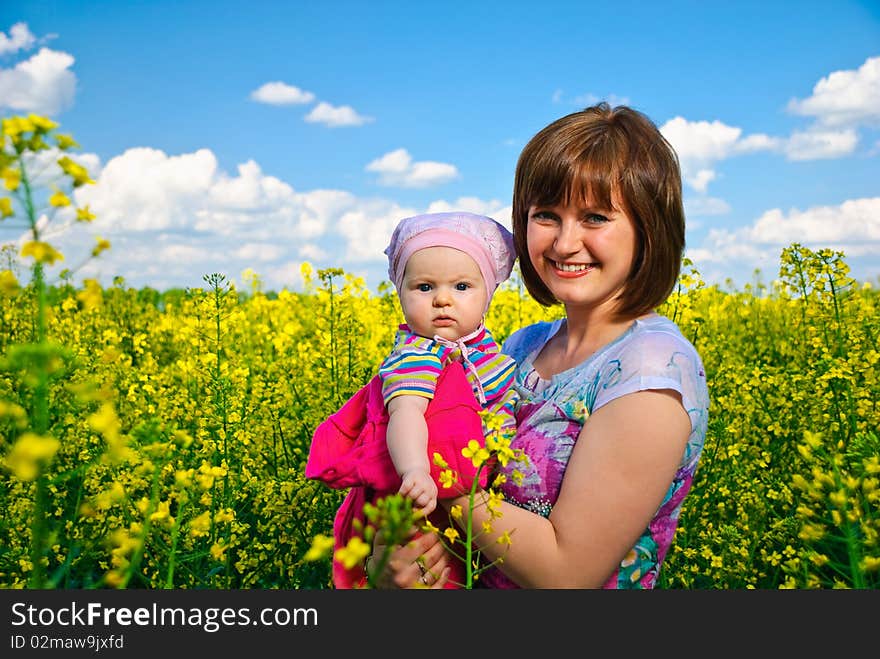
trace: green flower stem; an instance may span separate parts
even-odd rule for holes
[[[47,587],[43,562],[48,548],[48,532],[46,522],[47,490],[46,478],[42,469],[35,482],[34,504],[31,523],[31,556],[32,570],[29,580],[29,588],[42,588]],[[38,359],[36,365],[36,384],[34,388],[32,403],[33,413],[33,428],[35,433],[42,435],[48,431],[49,414],[47,365],[45,359]],[[41,262],[35,261],[33,268],[33,282],[36,299],[36,310],[34,342],[37,346],[45,347],[47,330],[46,325],[46,300],[44,270]],[[36,242],[40,238],[32,189],[21,150],[17,149],[23,195],[23,204],[32,237]]]

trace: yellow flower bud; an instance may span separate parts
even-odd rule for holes
[[[68,206],[72,203],[69,198],[65,193],[57,189],[49,199],[49,204],[54,207],[64,207]]]
[[[110,248],[111,246],[110,242],[103,238],[96,238],[97,243],[95,247],[92,249],[91,254],[93,257],[97,257],[104,251]]]
[[[53,247],[47,243],[40,241],[29,241],[23,245],[21,252],[21,257],[32,257],[36,262],[51,264],[64,259],[63,255]]]
[[[50,436],[44,436],[31,432],[22,434],[4,459],[5,466],[21,481],[32,481],[38,476],[40,469],[49,463],[60,447],[60,441]]]
[[[82,222],[89,222],[93,221],[96,217],[90,210],[89,206],[87,205],[83,207],[76,209],[76,217],[77,221]]]

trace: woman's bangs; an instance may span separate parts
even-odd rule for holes
[[[613,198],[614,183],[617,179],[614,162],[603,158],[583,158],[574,161],[573,166],[569,170],[564,186],[564,192],[562,200],[566,205],[576,205],[588,208],[610,211],[615,209]]]

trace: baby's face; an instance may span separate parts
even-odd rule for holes
[[[404,317],[412,332],[429,339],[438,335],[448,340],[455,340],[476,330],[482,321],[488,296],[488,291],[477,263],[466,253],[450,247],[429,247],[414,252],[407,262],[399,295]]]

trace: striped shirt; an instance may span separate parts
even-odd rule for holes
[[[460,347],[454,344],[426,338],[412,333],[406,324],[401,324],[398,330],[392,351],[379,368],[383,398],[386,404],[395,397],[401,395],[417,395],[429,399],[433,398],[437,380],[444,366],[454,360],[462,362],[468,380],[471,384],[476,398],[480,402],[482,393],[484,409],[502,417],[502,429],[515,428],[514,411],[517,396],[512,386],[517,363],[510,357],[501,353],[498,345],[488,330],[484,326],[465,340],[464,345],[467,354],[463,355]]]

